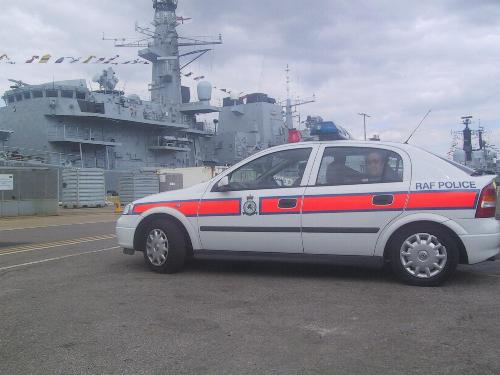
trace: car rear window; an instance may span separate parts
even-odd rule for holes
[[[360,147],[327,147],[324,152],[319,172],[317,177],[316,186],[327,186],[346,185],[403,182],[403,161],[401,156],[392,151],[383,149]]]

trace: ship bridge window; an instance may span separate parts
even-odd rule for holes
[[[64,98],[73,98],[73,91],[71,90],[61,90],[61,97]]]
[[[20,93],[15,95],[16,101],[22,101],[23,99],[22,94]]]
[[[7,96],[7,99],[8,103],[14,103],[15,101],[15,100],[14,96]]]
[[[58,97],[58,91],[53,89],[50,89],[46,90],[46,97]]]
[[[40,90],[35,90],[31,93],[33,94],[33,98],[42,98],[43,96],[43,92]]]
[[[29,91],[26,91],[22,94],[24,95],[24,99],[31,99],[31,95]]]
[[[96,113],[105,114],[105,108],[104,103],[98,103],[82,100],[78,100],[78,104],[82,112],[92,113]]]
[[[84,100],[86,96],[84,92],[81,92],[77,91],[76,94],[76,98],[79,99]]]

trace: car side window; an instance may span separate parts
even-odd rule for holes
[[[380,183],[403,182],[403,161],[400,155],[394,152],[387,150],[375,148],[353,147],[330,147],[325,149],[322,160],[316,183],[317,186],[327,186]]]
[[[263,156],[244,165],[229,175],[229,190],[250,190],[284,188],[295,187],[300,185],[312,148],[297,148],[273,153]]]

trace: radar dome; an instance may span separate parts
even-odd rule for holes
[[[230,95],[230,99],[233,100],[239,100],[239,95],[237,93],[233,92],[231,92]]]
[[[212,96],[212,85],[210,82],[206,81],[202,81],[198,83],[197,88],[198,100],[202,102],[208,102],[211,100]]]

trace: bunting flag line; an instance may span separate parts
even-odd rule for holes
[[[112,57],[98,57],[94,55],[91,55],[85,58],[80,57],[64,56],[57,58],[53,58],[51,54],[45,54],[41,55],[32,55],[29,59],[23,60],[25,64],[32,64],[37,62],[40,64],[47,64],[51,63],[58,64],[62,64],[66,63],[73,64],[77,63],[86,64],[94,64],[117,65],[121,64],[125,65],[132,64],[130,65],[140,64],[149,65],[150,63],[144,59],[138,58],[120,61],[120,55],[116,55]],[[7,53],[2,53],[0,56],[0,64],[16,64],[16,62],[11,60]],[[192,73],[186,76],[192,75]]]
[[[20,61],[21,63],[30,64],[37,63],[46,65],[51,63],[60,65],[67,64],[91,64],[114,65],[148,65],[151,63],[145,59],[137,58],[131,59],[117,55],[110,57],[98,57],[95,55],[90,55],[87,57],[82,57],[64,56],[53,59],[52,54],[46,53],[47,54],[33,55],[25,60]],[[187,73],[181,73],[183,77],[189,78],[197,82],[206,78],[205,75],[198,75],[194,72],[191,71]],[[16,64],[16,61],[12,60],[7,53],[0,52],[0,64]],[[226,94],[230,94],[233,92],[229,89],[223,88],[218,88],[218,86],[213,86],[214,90],[222,92]]]
[[[31,59],[26,60],[25,64],[26,63],[32,63],[34,60],[39,59],[39,58],[40,57],[35,55],[31,57]]]
[[[85,64],[89,63],[92,59],[96,58],[96,56],[89,56],[89,57],[81,63]]]
[[[107,60],[107,61],[104,62],[104,64],[109,64],[113,61],[120,57],[120,55],[116,55],[116,56],[112,58]]]
[[[47,54],[45,55],[40,58],[39,63],[44,64],[48,62],[50,60],[51,56],[50,54]]]
[[[16,63],[12,61],[11,61],[7,54],[2,54],[4,55],[0,55],[0,63],[14,64]]]

